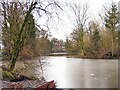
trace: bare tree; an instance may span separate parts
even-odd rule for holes
[[[80,1],[79,3],[75,4],[77,3],[74,3],[70,5],[71,11],[74,15],[75,24],[75,28],[74,32],[76,32],[72,35],[76,37],[76,40],[78,44],[78,47],[80,47],[80,51],[82,56],[84,56],[85,52],[84,51],[84,39],[83,38],[84,34],[84,30],[86,26],[86,24],[89,18],[88,14],[88,10],[89,8],[87,4],[81,5]]]

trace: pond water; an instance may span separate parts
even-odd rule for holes
[[[44,78],[48,81],[54,80],[56,82],[57,88],[118,88],[118,60],[114,60],[98,59],[86,59],[72,58],[68,58],[65,56],[45,56],[47,57],[37,58],[37,60],[28,60],[27,63],[29,62],[28,66],[24,61],[24,65],[23,63],[22,65],[23,61],[19,61],[16,65],[19,70],[21,66],[22,67],[26,67],[27,69],[24,73],[32,76],[36,74],[39,77],[41,77],[41,73],[40,75],[41,69],[39,61],[40,60],[42,59],[43,66],[42,64],[43,74]]]
[[[55,80],[56,84],[57,84],[57,88],[117,88],[118,86],[118,60],[104,60],[98,59],[85,59],[71,58],[67,58],[64,56],[48,56],[43,58],[42,62],[46,62],[45,63],[43,66],[43,74],[45,78],[47,81],[54,80]]]

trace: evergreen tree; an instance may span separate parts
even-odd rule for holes
[[[118,21],[118,16],[117,5],[114,3],[112,3],[110,9],[107,11],[106,11],[104,19],[106,28],[108,28],[110,30],[112,38],[111,45],[112,43],[111,51],[112,49],[112,57],[115,53],[115,49],[116,45],[115,46],[116,40],[116,33]]]
[[[98,51],[99,47],[99,42],[101,37],[100,36],[99,30],[97,26],[96,25],[95,23],[94,26],[93,35],[91,37],[91,41],[94,53],[96,51]]]
[[[100,46],[100,40],[101,38],[99,30],[100,30],[99,25],[97,22],[93,21],[91,22],[90,23],[89,30],[90,30],[89,34],[90,42],[90,46],[88,52],[89,50],[90,54],[93,54],[91,55],[95,58],[97,58],[97,56],[98,52],[101,47]]]

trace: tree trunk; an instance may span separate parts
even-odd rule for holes
[[[81,40],[81,50],[82,48],[81,53],[82,57],[84,57],[84,42],[83,37],[84,39],[84,35],[83,32],[84,34],[83,28],[81,34],[82,34],[81,37],[82,35]]]
[[[22,38],[22,32],[23,34],[24,28],[25,26],[29,16],[31,12],[35,7],[35,6],[37,3],[36,2],[34,3],[32,2],[30,7],[26,14],[24,21],[21,27],[20,32],[17,39],[14,43],[13,52],[11,61],[10,70],[12,71],[14,68],[19,55],[21,48],[24,46],[23,43],[25,39]],[[22,39],[22,42],[21,40]]]
[[[115,52],[115,33],[112,29],[112,58],[114,56]]]
[[[19,44],[19,47],[17,43],[16,46],[15,45],[14,50],[12,56],[10,68],[11,72],[14,68],[19,55],[20,47],[19,49],[20,45]]]
[[[13,71],[14,68],[17,60],[18,59],[14,58],[13,59],[10,66],[10,70]]]
[[[114,54],[114,41],[112,37],[112,58]]]

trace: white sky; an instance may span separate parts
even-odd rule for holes
[[[66,36],[68,36],[72,31],[74,28],[74,26],[72,22],[69,18],[67,14],[70,14],[68,10],[66,9],[68,8],[65,9],[66,11],[61,13],[60,16],[61,20],[62,19],[61,23],[58,24],[57,19],[56,21],[52,21],[50,24],[50,31],[53,37],[60,39],[65,40]],[[90,17],[91,15],[93,19],[94,18],[98,19],[98,13],[101,12],[103,5],[105,5],[105,3],[109,3],[113,1],[111,0],[59,0],[61,3],[62,1],[62,3],[67,1],[68,2],[72,2],[70,1],[74,2],[73,1],[77,3],[78,2],[87,3],[89,5],[90,15]],[[120,0],[113,0],[114,2],[118,3],[118,1],[120,1]],[[41,23],[41,19],[40,21],[37,22],[40,23]]]
[[[61,20],[58,24],[58,20],[54,19],[56,20],[50,22],[49,24],[50,28],[50,33],[51,31],[52,37],[54,37],[60,39],[65,40],[65,38],[71,33],[74,28],[73,21],[68,17],[68,13],[69,14],[71,13],[69,12],[67,7],[63,7],[64,10],[66,10],[62,12],[61,10],[60,17]],[[64,2],[74,2],[79,3],[77,2],[86,3],[89,5],[90,15],[90,17],[91,15],[93,19],[94,18],[98,19],[98,13],[102,11],[101,10],[103,6],[106,3],[112,2],[112,0],[56,0],[57,1],[58,1],[63,4],[63,6],[65,5]],[[40,25],[44,23],[45,19],[44,21],[45,18],[40,19],[38,20],[38,24],[40,24]],[[114,2],[118,3],[120,0],[113,0]],[[71,15],[70,15],[71,17],[73,16]]]

